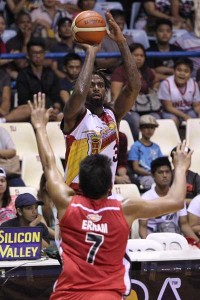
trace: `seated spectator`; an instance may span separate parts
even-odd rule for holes
[[[191,78],[192,70],[193,66],[191,61],[187,58],[179,59],[175,64],[174,71],[174,75],[169,77],[161,83],[158,92],[158,98],[162,101],[163,109],[163,113],[162,115],[164,119],[172,119],[175,123],[178,128],[182,121],[186,121],[190,118],[196,118],[200,117],[200,94],[198,86],[196,82]]]
[[[60,97],[65,105],[66,101],[67,102],[73,90],[74,86],[75,83],[81,70],[82,64],[82,59],[78,54],[74,53],[70,53],[65,56],[63,65],[65,78],[64,76],[64,78],[60,80]]]
[[[115,179],[115,184],[127,184],[131,183],[131,181],[128,170],[127,153],[127,139],[126,135],[122,132],[119,131],[119,143],[118,160],[116,172]]]
[[[0,166],[4,168],[6,172],[7,176],[7,179],[9,183],[9,186],[25,186],[25,185],[21,177],[20,161],[19,160],[18,156],[16,156],[16,148],[8,131],[4,128],[0,126]]]
[[[155,26],[156,21],[159,19],[165,19],[169,20],[175,25],[177,25],[178,21],[171,13],[171,1],[169,0],[143,0],[143,6],[145,13],[142,18],[143,19],[138,18],[138,20],[136,24],[136,28],[144,29],[146,30],[148,34],[152,34]]]
[[[181,29],[185,29],[191,31],[193,27],[192,22],[193,24],[194,12],[194,1],[192,0],[186,0],[188,1],[182,0],[175,0],[171,1],[171,6],[172,16],[176,18],[179,22],[179,24],[178,28]]]
[[[200,195],[197,195],[196,197],[192,199],[189,205],[188,209],[188,213],[189,223],[191,227],[197,236],[200,238]]]
[[[30,14],[26,11],[22,10],[21,12],[17,14],[16,19],[17,32],[16,36],[15,36],[7,41],[6,45],[8,53],[9,52],[18,51],[20,52],[27,53],[27,45],[29,41],[30,41],[32,36],[33,26]]]
[[[42,0],[42,4],[40,4],[38,8],[34,9],[31,13],[31,17],[34,25],[35,30],[34,31],[34,36],[36,37],[40,37],[47,38],[51,40],[54,39],[55,41],[55,34],[58,20],[62,17],[66,17],[70,18],[72,16],[68,12],[62,9],[57,6],[57,1],[55,0]]]
[[[5,116],[9,113],[11,105],[11,83],[10,78],[6,71],[2,68],[0,68],[0,118]]]
[[[120,57],[116,57],[118,58],[96,58],[96,63],[97,67],[107,69],[107,72],[110,73],[114,70],[114,68],[120,65],[121,61]],[[113,52],[120,53],[119,49],[115,42],[107,35],[106,35],[102,42],[100,52],[106,52],[108,53]],[[125,15],[123,11],[118,9],[111,9],[110,12],[112,14],[113,18],[119,26],[122,32],[124,30],[126,23]],[[128,45],[132,44],[133,40],[131,36],[125,35],[124,35],[127,41]]]
[[[154,182],[153,178],[151,174],[151,162],[158,157],[163,156],[159,146],[151,141],[151,137],[154,135],[155,129],[159,126],[158,123],[154,117],[150,115],[143,115],[140,119],[140,129],[142,137],[132,145],[128,155],[128,159],[132,166],[133,173],[137,175],[137,178],[140,184],[146,190],[150,189]]]
[[[190,204],[191,200],[199,194],[200,194],[200,176],[199,174],[194,172],[189,169],[188,168],[186,175],[187,188],[187,192],[185,201],[187,206]],[[174,164],[173,157],[173,153],[175,152],[176,148],[177,147],[173,148],[170,155],[172,159],[172,164]],[[187,150],[190,151],[190,149]]]
[[[45,248],[49,246],[49,236],[47,227],[41,222],[40,223],[41,217],[42,216],[38,216],[38,205],[43,205],[43,201],[38,201],[32,194],[28,193],[26,193],[18,195],[15,201],[15,206],[17,213],[17,217],[14,218],[2,223],[0,227],[20,227],[25,226],[23,227],[31,226],[29,227],[37,226],[42,227],[42,248]]]
[[[182,49],[176,45],[170,44],[170,40],[172,36],[172,23],[170,20],[164,19],[160,19],[156,21],[155,31],[156,43],[149,47],[147,51],[169,52],[172,51],[182,51]],[[152,68],[158,73],[163,75],[162,79],[164,79],[168,76],[174,74],[174,64],[177,59],[178,58],[164,57],[151,57],[153,58],[149,58],[147,62],[149,67]]]
[[[147,66],[146,61],[146,52],[144,46],[138,43],[134,43],[129,46],[131,53],[133,56],[137,67],[140,73],[141,83],[141,87],[140,94],[148,94],[151,90],[155,88],[159,79],[155,74],[155,72]],[[111,95],[113,100],[117,99],[118,95],[120,94],[124,87],[127,83],[127,76],[126,71],[123,64],[115,69],[111,76]],[[139,135],[139,120],[142,113],[134,109],[126,115],[124,119],[128,121],[135,141],[137,140]],[[160,118],[159,112],[155,112],[147,112],[153,115],[156,119]]]
[[[45,93],[47,97],[47,107],[52,107],[55,109],[52,113],[51,120],[54,121],[58,120],[59,114],[61,112],[62,108],[61,102],[59,96],[59,83],[58,79],[50,67],[44,67],[45,51],[45,44],[43,39],[38,38],[30,40],[27,46],[29,58],[30,63],[28,67],[22,70],[21,71],[18,76],[17,81],[18,103],[18,107],[13,110],[7,115],[6,114],[5,119],[1,119],[1,121],[8,122],[28,121],[30,118],[30,109],[27,103],[28,100],[33,100],[33,96],[39,92]],[[54,105],[59,106],[59,111],[56,107],[56,110]]]
[[[48,229],[50,241],[55,240],[55,227],[57,220],[57,211],[46,189],[46,179],[44,173],[41,175],[40,185],[37,196],[39,200],[40,200],[45,204],[41,206],[38,209],[39,214],[43,216],[45,223]]]
[[[33,25],[31,19],[30,14],[26,11],[22,10],[17,14],[16,18],[17,32],[16,36],[15,36],[7,41],[6,45],[8,53],[27,53],[27,45],[30,40],[32,36]],[[28,66],[28,62],[27,58],[23,59],[15,59],[7,65],[6,70],[9,75],[10,75],[11,79],[16,81],[17,78],[20,71]]]
[[[73,52],[75,48],[75,44],[72,33],[71,29],[72,21],[71,19],[64,17],[66,18],[60,18],[58,22],[58,32],[59,38],[60,40],[55,42],[50,48],[50,52],[53,52],[58,53],[63,52],[67,53],[69,52]],[[52,68],[56,75],[60,78],[64,78],[65,74],[63,68],[64,61],[63,57],[58,59],[54,60],[52,64]]]
[[[26,0],[7,0],[6,3],[5,8],[5,12],[4,10],[6,20],[6,24],[8,28],[12,27],[16,27],[15,26],[16,15],[22,11],[26,5],[27,2],[31,2]],[[32,2],[34,1],[30,1]]]
[[[197,236],[193,231],[188,222],[187,217],[186,205],[183,209],[177,212],[173,213],[166,214],[156,218],[145,219],[139,220],[139,233],[141,238],[146,238],[149,233],[156,232],[175,232],[183,234],[187,238],[189,237],[197,241],[199,240]],[[172,179],[172,170],[171,165],[167,157],[160,157],[151,162],[151,173],[154,179],[155,185],[150,190],[146,192],[142,195],[142,199],[152,201],[157,198],[166,196],[169,191],[171,185]]]
[[[14,201],[12,201],[9,189],[9,185],[7,179],[5,170],[2,168],[0,168],[0,225],[4,222],[13,218],[16,217],[16,213]]]
[[[7,49],[6,45],[2,39],[2,36],[5,30],[6,26],[5,19],[3,15],[1,13],[0,16],[0,54],[5,54],[7,53]],[[0,66],[8,66],[6,65],[12,61],[12,59],[11,59],[0,59]]]
[[[176,45],[182,48],[182,50],[187,51],[195,51],[199,52],[200,50],[200,38],[199,31],[196,32],[196,30],[194,31],[195,28],[193,26],[193,30],[187,32],[183,34],[178,38],[176,39],[175,44]],[[200,58],[198,57],[192,57],[190,58],[193,63],[193,68],[192,77],[196,77],[197,71],[200,67]],[[197,28],[200,28],[198,25]],[[195,23],[195,20],[194,21]]]

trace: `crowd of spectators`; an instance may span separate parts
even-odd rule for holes
[[[200,38],[196,23],[194,8],[198,1],[168,0],[145,0],[136,2],[141,2],[141,7],[135,25],[136,29],[144,29],[149,37],[150,47],[146,50],[143,44],[135,43],[133,36],[125,35],[131,52],[135,60],[141,79],[141,84],[140,96],[156,95],[160,105],[158,110],[141,111],[135,106],[124,118],[129,123],[133,137],[135,141],[128,155],[126,137],[120,132],[119,159],[115,183],[129,183],[135,182],[145,190],[151,189],[157,171],[151,172],[151,164],[154,159],[163,156],[159,146],[151,142],[151,138],[158,125],[156,119],[165,118],[173,120],[178,128],[190,118],[200,118],[200,59],[195,57],[189,58],[168,57],[168,52],[175,51],[200,50]],[[41,92],[46,94],[47,107],[54,107],[49,121],[61,121],[63,117],[62,110],[73,90],[74,85],[82,67],[84,51],[80,44],[76,44],[72,37],[71,26],[74,17],[83,10],[96,10],[96,0],[77,0],[67,1],[45,0],[7,0],[2,4],[0,15],[0,54],[7,54],[24,53],[26,57],[18,58],[0,58],[0,123],[30,121],[30,109],[27,103],[28,100],[33,100],[33,95]],[[103,69],[111,85],[108,96],[110,101],[114,101],[122,93],[127,81],[126,70],[120,58],[96,58],[96,69]],[[51,237],[54,238],[54,216],[51,204],[45,201],[46,193],[43,189],[45,178],[42,179],[38,198],[46,203],[40,211],[43,215]],[[120,1],[124,10],[114,9],[110,10],[114,19],[121,29],[129,28],[130,16],[130,10],[127,6],[137,1]],[[5,197],[7,186],[6,180],[9,179],[3,169],[0,169],[0,211],[10,210],[10,198],[9,194]],[[100,52],[119,52],[118,46],[107,35],[102,42]],[[192,204],[189,211],[192,228],[196,226],[199,221],[200,215],[198,211],[198,218],[191,216],[194,212]],[[171,41],[174,30],[184,30],[183,34],[172,43]],[[149,51],[155,51],[159,53],[166,53],[166,57],[148,57]],[[63,57],[45,58],[47,52],[63,53]],[[195,203],[200,203],[199,195],[200,191],[198,186],[195,196]],[[143,221],[141,226],[147,226],[147,221]],[[198,235],[199,231],[198,225],[194,232]],[[11,148],[15,151],[14,145],[10,142]],[[156,193],[155,188],[148,193]],[[142,233],[140,237],[146,237],[146,233]],[[172,172],[171,168],[168,173],[170,178]],[[0,141],[0,145],[4,145],[5,141]],[[195,180],[200,177],[197,173]],[[14,208],[11,215],[16,212]]]

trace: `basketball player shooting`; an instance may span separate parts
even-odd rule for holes
[[[62,176],[56,166],[56,161],[47,136],[46,125],[48,121],[51,110],[46,111],[45,106],[45,95],[40,93],[34,96],[34,103],[29,102],[31,113],[31,118],[32,124],[35,130],[38,148],[46,180],[46,187],[49,194],[57,209],[61,236],[61,240],[63,267],[62,271],[54,287],[50,300],[122,300],[123,295],[128,294],[131,286],[128,274],[130,263],[125,257],[125,251],[131,225],[134,220],[140,218],[150,218],[174,212],[183,208],[186,191],[186,173],[190,165],[192,152],[188,152],[185,141],[177,146],[174,156],[174,164],[175,170],[173,183],[167,195],[150,202],[142,199],[128,199],[122,203],[116,200],[107,198],[112,185],[111,160],[106,156],[97,154],[88,156],[81,162],[79,175],[80,179],[80,186],[83,192],[82,196],[78,195],[74,195],[74,191],[69,187],[65,183]]]
[[[109,87],[109,82],[103,73],[98,71],[94,70],[95,57],[100,48],[100,44],[91,45],[89,44],[81,44],[86,50],[84,63],[74,88],[73,92],[64,108],[64,118],[61,127],[66,138],[67,151],[66,154],[66,184],[73,188],[75,191],[80,192],[79,187],[79,163],[88,155],[100,153],[108,156],[112,162],[112,175],[114,180],[117,162],[118,146],[118,125],[120,121],[133,106],[140,90],[140,77],[134,60],[129,50],[126,40],[117,24],[114,20],[111,14],[107,11],[106,16],[107,22],[109,25],[109,35],[117,44],[120,50],[123,59],[127,74],[128,82],[118,97],[112,105],[112,110],[108,104],[107,91]]]

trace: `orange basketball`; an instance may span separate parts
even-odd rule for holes
[[[73,21],[71,28],[73,36],[76,41],[80,43],[86,43],[91,45],[98,44],[102,41],[106,34],[106,23],[104,19],[101,15],[94,11],[87,10],[82,12],[77,15]]]

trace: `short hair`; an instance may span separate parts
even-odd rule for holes
[[[68,23],[72,24],[72,19],[71,19],[67,17],[63,17],[59,19],[57,23],[58,31],[62,25],[66,22],[70,22]]]
[[[168,25],[172,31],[173,26],[172,22],[168,19],[159,19],[161,18],[157,19],[157,20],[155,24],[155,32],[157,30],[159,26],[164,25]]]
[[[190,69],[192,73],[193,69],[193,62],[188,58],[181,58],[177,60],[174,65],[174,69],[176,69],[179,65],[183,64],[188,66]]]
[[[46,50],[46,46],[45,41],[43,38],[37,37],[38,38],[33,38],[28,42],[27,47],[27,51],[30,52],[30,48],[33,46],[39,46],[43,48],[45,50]]]
[[[113,188],[112,187],[112,179],[111,164],[111,160],[107,156],[99,154],[95,154],[93,155],[88,156],[80,163],[79,180],[79,184],[80,188],[82,191],[84,196],[85,196],[92,199],[98,199],[104,195],[108,193],[109,189]]]
[[[70,61],[75,60],[79,60],[81,63],[82,65],[82,60],[81,56],[76,53],[72,52],[68,53],[64,58],[64,65],[67,65]]]
[[[125,19],[125,14],[123,10],[119,9],[111,9],[110,12],[112,14],[113,18],[118,17],[124,17]]]
[[[151,162],[151,173],[154,174],[156,174],[154,173],[158,170],[157,169],[163,166],[168,166],[171,171],[172,169],[172,167],[170,162],[167,156],[162,156],[164,157],[160,157],[156,159]]]

